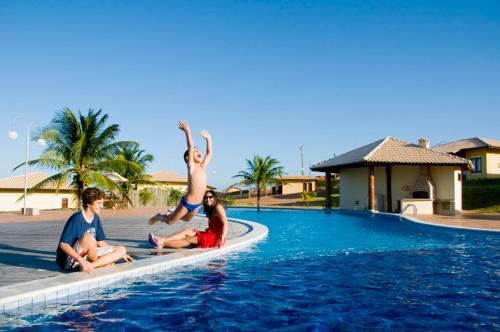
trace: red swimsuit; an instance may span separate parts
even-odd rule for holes
[[[223,224],[220,219],[215,212],[209,219],[208,228],[204,231],[195,230],[198,242],[197,248],[211,248],[218,247],[222,236],[223,230]]]

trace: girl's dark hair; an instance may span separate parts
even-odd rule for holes
[[[95,201],[105,198],[105,194],[99,189],[94,187],[90,187],[85,189],[82,194],[82,199],[83,207],[86,208],[90,205]]]
[[[207,190],[204,195],[203,202],[203,208],[206,215],[209,218],[213,215],[216,210],[216,206],[219,205],[219,201],[217,196],[213,190]],[[212,194],[213,198],[213,205],[208,205],[206,199],[205,201],[205,197],[208,193]]]

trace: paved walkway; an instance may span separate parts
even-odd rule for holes
[[[0,214],[0,287],[13,284],[65,274],[58,267],[55,263],[55,252],[64,224],[73,211],[42,211],[41,216],[24,216],[13,214]],[[125,246],[132,257],[138,260],[158,255],[163,255],[177,252],[184,249],[164,249],[159,251],[151,247],[147,240],[149,232],[162,235],[172,234],[186,227],[192,227],[204,230],[207,226],[206,218],[196,217],[188,223],[179,220],[175,225],[168,225],[163,223],[152,226],[147,225],[147,218],[155,213],[159,209],[131,209],[118,211],[104,211],[101,218],[107,238],[107,242],[112,245],[121,244]],[[228,232],[228,240],[242,235],[247,229],[239,224],[230,222]]]
[[[444,225],[467,228],[475,228],[493,230],[500,230],[500,213],[491,213],[485,214],[466,211],[461,215],[454,216],[434,215],[418,215],[417,218],[425,222]]]

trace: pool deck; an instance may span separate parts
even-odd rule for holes
[[[213,259],[228,253],[251,245],[267,235],[267,227],[256,223],[234,219],[230,219],[226,245],[220,249],[153,249],[146,239],[150,231],[160,235],[172,234],[186,227],[205,229],[207,225],[206,218],[198,216],[188,223],[180,221],[173,225],[159,224],[152,226],[147,225],[147,218],[156,213],[159,209],[132,209],[117,211],[103,211],[102,220],[108,243],[112,245],[124,245],[135,261],[131,263],[120,263],[110,267],[96,269],[90,273],[77,272],[73,273],[62,272],[55,263],[55,252],[64,224],[73,211],[42,211],[40,216],[26,216],[4,213],[0,214],[0,314],[19,314],[29,306],[28,310],[52,303],[70,303],[92,291],[111,286],[116,287],[126,283],[128,279],[132,279],[148,274],[158,273],[177,266],[183,266],[204,260]]]
[[[15,312],[27,304],[57,302],[74,300],[77,293],[85,292],[111,284],[123,283],[128,279],[158,272],[177,266],[184,266],[201,260],[212,259],[224,254],[250,245],[266,236],[268,231],[265,226],[250,222],[235,220],[230,222],[227,245],[220,249],[153,249],[147,241],[147,236],[151,231],[161,235],[171,234],[187,227],[202,229],[207,227],[206,218],[198,217],[188,223],[180,221],[173,225],[160,224],[152,226],[147,225],[147,218],[156,213],[158,209],[143,208],[124,210],[105,210],[101,216],[108,243],[112,245],[123,244],[136,261],[132,263],[120,263],[108,268],[97,269],[90,273],[62,273],[55,263],[55,250],[65,222],[74,211],[68,210],[44,211],[38,216],[24,216],[13,213],[0,213],[0,314]],[[477,214],[466,212],[459,216],[417,215],[419,222],[456,227],[483,229],[500,231],[500,214]]]
[[[439,215],[417,215],[417,219],[424,223],[455,227],[460,228],[474,229],[491,230],[500,231],[500,213],[477,213],[465,211],[460,215],[451,216]]]

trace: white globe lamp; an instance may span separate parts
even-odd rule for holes
[[[16,140],[18,137],[18,135],[16,131],[12,130],[11,129],[8,133],[8,135],[7,135],[10,140]]]

